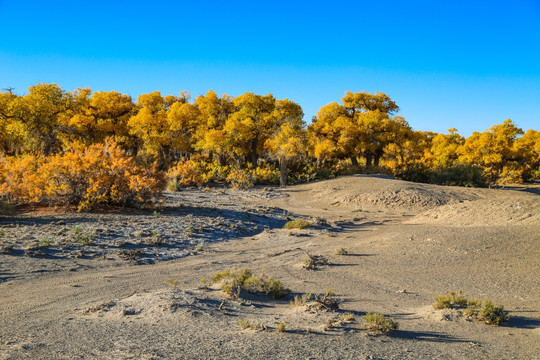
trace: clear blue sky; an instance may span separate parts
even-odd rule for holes
[[[42,82],[59,84],[68,92],[82,86],[97,90],[116,90],[136,97],[143,93],[159,90],[164,94],[177,94],[182,90],[189,90],[193,96],[206,93],[208,89],[237,96],[247,91],[263,94],[271,92],[278,98],[288,98],[302,105],[308,122],[321,106],[340,99],[346,90],[388,93],[397,103],[403,115],[415,130],[445,131],[454,126],[464,136],[511,118],[521,128],[540,130],[540,0],[486,1],[375,1],[212,1],[196,2],[174,1],[36,1],[0,0],[0,88],[15,87],[15,93],[24,94],[29,86]]]

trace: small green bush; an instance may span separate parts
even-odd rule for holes
[[[491,301],[487,300],[483,302],[482,306],[479,311],[478,318],[484,321],[488,324],[499,326],[503,321],[504,322],[508,321],[510,317],[508,312],[504,310],[503,306],[496,307]]]
[[[391,331],[398,329],[398,323],[391,318],[386,318],[384,315],[375,313],[368,313],[362,317],[365,323],[363,328],[367,329],[370,333],[375,334],[387,334]]]
[[[303,229],[308,228],[311,224],[307,221],[303,219],[295,219],[297,220],[288,221],[284,226],[285,229]]]

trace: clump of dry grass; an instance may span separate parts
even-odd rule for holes
[[[341,247],[340,247],[335,249],[335,255],[347,255],[348,253],[348,252],[345,248]]]
[[[339,309],[339,305],[340,301],[336,298],[334,293],[330,290],[326,290],[324,294],[314,294],[307,293],[300,296],[295,296],[293,300],[290,301],[290,304],[293,308],[305,306],[305,310],[313,312],[330,311],[335,311]]]
[[[321,267],[330,264],[327,258],[322,255],[313,255],[306,252],[307,256],[308,256],[303,262],[303,267],[308,270],[316,270]]]
[[[303,306],[312,299],[312,294],[308,293],[307,293],[300,296],[296,295],[290,302],[291,307],[299,307]]]
[[[229,270],[225,270],[217,273],[210,280],[212,284],[219,283],[223,291],[233,298],[239,298],[242,291],[244,291],[255,294],[267,295],[275,299],[279,299],[284,297],[291,293],[289,289],[285,288],[279,279],[268,277],[263,273],[259,276],[255,276],[249,269],[236,270],[234,267]]]
[[[285,321],[284,323],[283,321],[279,323],[276,329],[276,332],[281,333],[287,332],[286,331],[286,326]]]
[[[241,330],[245,330],[248,329],[258,331],[262,331],[266,330],[266,328],[263,324],[259,322],[255,323],[245,319],[239,319],[237,323],[237,324]]]

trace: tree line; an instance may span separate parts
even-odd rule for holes
[[[185,90],[177,96],[162,96],[159,91],[141,95],[134,101],[130,96],[117,92],[92,91],[86,88],[69,92],[54,84],[38,84],[29,88],[26,95],[16,95],[11,89],[0,92],[0,150],[3,173],[0,179],[5,185],[9,167],[19,166],[23,158],[47,159],[85,151],[91,147],[105,149],[116,148],[142,166],[153,164],[157,171],[167,172],[177,186],[198,185],[213,181],[228,181],[234,183],[278,183],[297,182],[360,172],[386,172],[403,179],[454,185],[478,185],[536,180],[540,178],[540,133],[532,129],[525,132],[509,120],[466,138],[458,134],[457,129],[449,129],[447,134],[413,130],[403,116],[396,115],[400,107],[385,93],[347,92],[341,101],[322,106],[310,125],[303,121],[304,113],[298,104],[288,99],[276,99],[272,94],[260,95],[249,92],[236,97],[225,95],[219,96],[212,90],[193,99]]]

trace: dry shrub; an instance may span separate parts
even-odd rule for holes
[[[89,210],[103,205],[141,207],[150,207],[156,204],[160,199],[165,182],[162,172],[158,170],[156,164],[144,167],[138,164],[135,158],[128,155],[114,142],[107,142],[103,144],[95,144],[88,147],[75,143],[70,146],[64,153],[42,158],[30,155],[14,158],[5,158],[1,160],[5,169],[4,181],[0,186],[0,196],[13,203],[45,203],[51,205],[77,205],[79,210]]]
[[[227,294],[235,299],[239,298],[242,291],[247,291],[248,293],[271,296],[274,299],[280,299],[290,294],[290,289],[284,287],[280,280],[275,278],[269,277],[263,273],[259,276],[255,276],[249,269],[236,270],[234,267],[229,270],[224,270],[213,275],[211,279],[211,283],[217,283],[221,285],[221,289]]]

